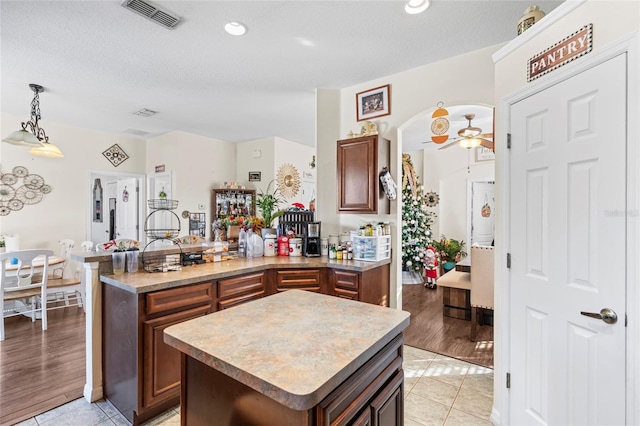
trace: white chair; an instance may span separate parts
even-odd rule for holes
[[[477,330],[477,319],[478,309],[483,310],[487,309],[494,310],[494,247],[486,246],[471,246],[471,287],[470,292],[471,314],[471,321],[470,340],[475,342]]]
[[[72,306],[84,307],[85,290],[81,278],[82,268],[78,265],[73,272],[71,277],[65,277],[65,271],[69,262],[69,257],[75,243],[70,239],[64,239],[59,241],[60,249],[60,257],[65,259],[63,266],[57,269],[53,270],[48,282],[47,291],[47,309],[54,309]],[[64,302],[64,305],[60,305],[59,302]]]
[[[40,311],[42,323],[42,331],[47,330],[47,318],[46,303],[41,302],[46,300],[49,256],[54,255],[52,250],[20,250],[11,252],[0,253],[0,296],[3,306],[3,314],[0,320],[0,341],[5,340],[4,318],[19,315],[30,315],[34,323],[37,315]],[[44,256],[42,267],[33,266],[33,260],[38,256]],[[6,270],[11,266],[10,261],[13,257],[18,261],[16,269]],[[35,274],[41,269],[42,273]]]
[[[93,242],[91,241],[83,241],[81,244],[81,248],[83,252],[88,252],[92,251],[93,247]]]

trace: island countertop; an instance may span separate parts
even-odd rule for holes
[[[103,282],[133,293],[144,293],[192,284],[210,280],[215,280],[236,275],[267,270],[275,268],[280,269],[331,268],[361,272],[367,271],[390,263],[390,259],[375,262],[348,260],[331,260],[326,257],[303,257],[277,256],[275,257],[261,257],[245,259],[234,259],[226,261],[187,266],[178,271],[148,273],[141,269],[137,273],[111,274],[101,275],[99,279]]]
[[[191,357],[284,405],[295,410],[307,410],[317,404],[409,325],[409,313],[402,311],[299,290],[291,290],[168,327],[164,336],[165,342]]]

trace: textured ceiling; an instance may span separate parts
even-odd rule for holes
[[[515,38],[517,20],[529,4],[529,0],[507,1],[479,1],[433,0],[430,8],[422,15],[408,15],[403,12],[404,1],[164,1],[155,3],[181,17],[183,21],[171,31],[122,7],[120,1],[4,1],[0,3],[0,26],[1,108],[3,112],[28,117],[32,93],[27,84],[36,82],[47,89],[40,97],[43,128],[50,121],[115,133],[131,129],[146,132],[147,137],[179,130],[232,142],[277,136],[309,145],[315,145],[315,88],[340,89]],[[250,31],[243,37],[228,36],[223,29],[224,24],[236,20],[247,24]],[[143,107],[160,112],[149,119],[131,114]],[[537,1],[547,13],[562,1]],[[4,135],[14,129],[1,129]]]

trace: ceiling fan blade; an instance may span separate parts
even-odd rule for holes
[[[493,150],[494,146],[494,143],[491,141],[482,138],[481,140],[480,138],[480,145],[486,148],[491,149]]]
[[[457,145],[457,140],[452,140],[454,141],[451,141],[445,145],[444,145],[437,149],[440,150],[441,150],[449,148]]]
[[[484,133],[477,136],[480,138],[493,138],[494,134],[492,133]]]

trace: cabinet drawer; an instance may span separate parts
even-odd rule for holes
[[[149,293],[146,296],[146,304],[145,311],[147,315],[200,304],[210,304],[212,300],[212,283],[204,283]]]
[[[359,294],[357,291],[349,290],[339,288],[335,288],[335,295],[338,297],[344,298],[346,299],[358,301],[359,299]]]
[[[320,269],[304,269],[302,270],[294,270],[276,271],[276,281],[277,291],[283,291],[291,289],[298,289],[319,292],[320,290]]]
[[[257,292],[264,293],[265,289],[265,276],[264,271],[260,273],[250,274],[237,277],[233,277],[219,280],[217,284],[217,293],[219,299],[232,298],[249,293],[255,293]]]
[[[354,291],[358,291],[359,287],[359,274],[354,272],[334,270],[334,275],[336,292],[338,288],[346,289]]]

